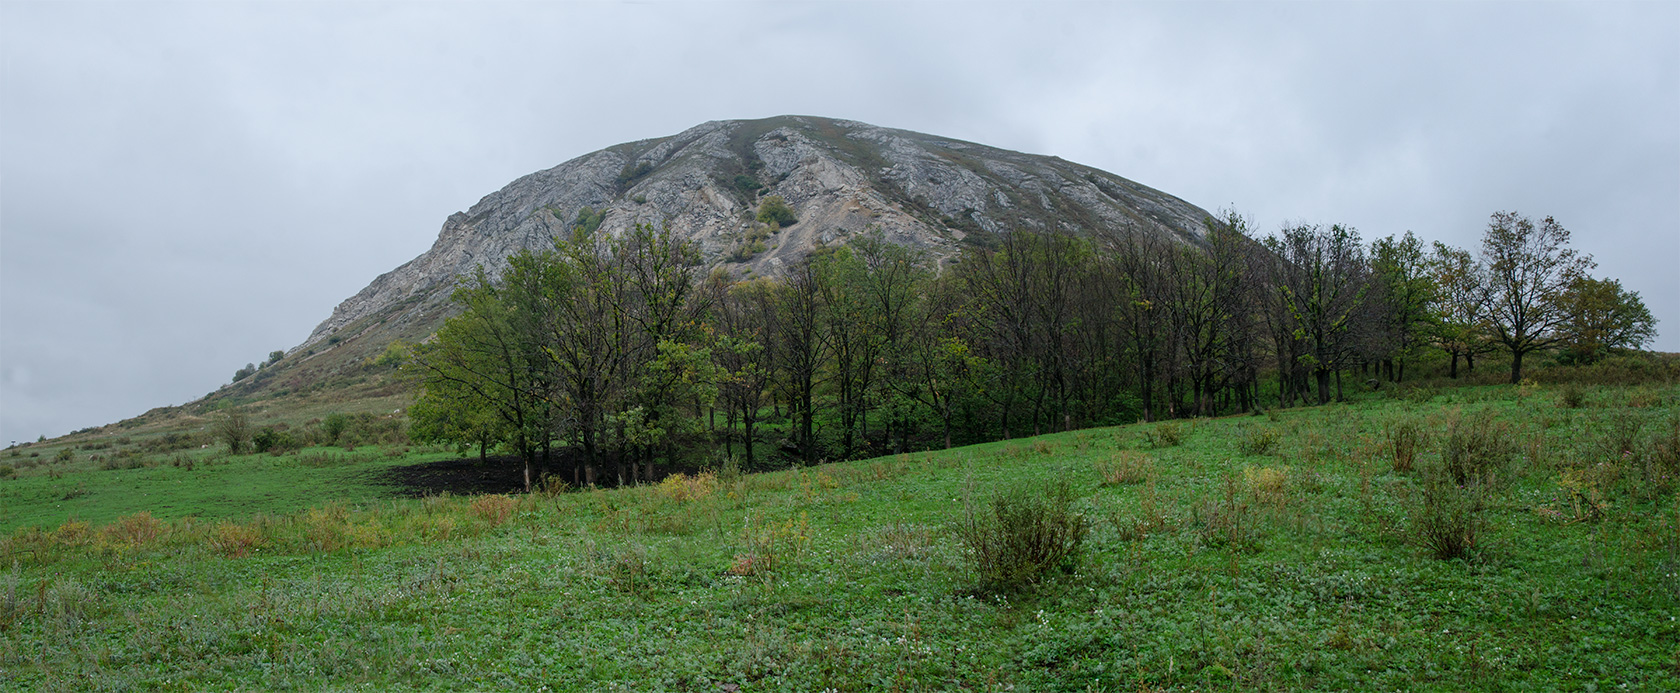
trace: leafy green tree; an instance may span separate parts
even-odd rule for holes
[[[462,312],[446,321],[433,339],[416,347],[408,367],[422,383],[422,392],[409,413],[415,427],[429,438],[441,437],[457,440],[476,440],[487,445],[488,430],[497,432],[523,461],[525,487],[530,488],[538,453],[549,438],[549,425],[552,415],[553,375],[543,362],[531,316],[514,309],[518,303],[531,303],[535,297],[521,297],[520,292],[531,292],[540,285],[547,254],[523,252],[511,258],[504,285],[499,286],[481,269],[451,297]],[[494,418],[494,426],[483,423],[484,417]]]
[[[878,358],[884,346],[883,337],[876,328],[873,305],[869,299],[868,270],[860,257],[849,247],[843,247],[814,261],[813,265],[820,274],[817,286],[820,293],[821,319],[829,348],[830,383],[840,421],[840,455],[850,458],[856,450],[860,429],[867,420],[870,393],[878,373]]]
[[[1549,216],[1537,223],[1516,213],[1503,211],[1492,214],[1479,257],[1489,273],[1489,317],[1495,339],[1511,356],[1511,383],[1520,383],[1524,356],[1557,343],[1561,337],[1559,329],[1567,318],[1561,298],[1571,284],[1596,265],[1589,256],[1581,256],[1568,247],[1570,232]]]
[[[1300,359],[1311,370],[1316,382],[1319,404],[1330,401],[1330,378],[1333,373],[1347,366],[1355,352],[1351,331],[1368,289],[1369,268],[1357,230],[1336,224],[1327,229],[1314,225],[1300,225],[1284,229],[1281,235],[1268,240],[1268,244],[1285,264],[1277,289],[1295,327],[1296,336],[1308,347]]]
[[[254,363],[248,363],[243,368],[237,369],[233,377],[233,382],[238,382],[256,373],[258,369]]]
[[[1639,349],[1655,338],[1655,320],[1636,292],[1626,291],[1616,279],[1596,279],[1583,275],[1572,280],[1559,298],[1560,308],[1564,316],[1560,331],[1565,360],[1576,363],[1591,363],[1618,349]]]
[[[1402,382],[1407,361],[1416,355],[1429,333],[1437,299],[1436,283],[1430,273],[1422,241],[1409,231],[1399,237],[1391,236],[1373,241],[1371,249],[1373,323],[1371,331],[1375,338],[1371,354],[1383,362],[1388,379],[1393,382]]]
[[[1438,292],[1429,339],[1450,356],[1449,377],[1457,379],[1460,357],[1466,361],[1467,369],[1473,372],[1475,356],[1493,349],[1489,324],[1488,271],[1469,252],[1436,241],[1426,264]]]
[[[489,452],[507,438],[508,424],[499,414],[496,408],[482,405],[469,390],[452,381],[438,381],[410,406],[408,413],[411,422],[410,437],[418,442],[446,442],[458,444],[462,452],[467,445],[477,446],[481,462],[486,460]],[[349,419],[340,414],[334,416],[342,417],[340,426],[333,426],[331,415],[323,424],[323,434],[329,438],[328,444],[334,444],[340,437]]]
[[[733,455],[733,440],[737,422],[742,426],[740,436],[747,466],[752,467],[756,461],[754,429],[759,419],[759,412],[765,405],[776,359],[770,349],[775,343],[772,332],[775,321],[775,289],[766,278],[737,283],[727,288],[715,314],[716,340],[713,351],[719,395],[724,404],[728,431],[725,437],[726,454]]]
[[[818,387],[823,381],[824,370],[829,362],[831,345],[823,323],[822,286],[823,276],[808,258],[791,268],[788,278],[777,285],[774,294],[776,312],[774,353],[778,378],[785,388],[790,406],[798,417],[798,426],[795,438],[801,459],[808,465],[817,462],[819,448],[814,427]]]

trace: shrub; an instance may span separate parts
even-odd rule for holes
[[[1179,445],[1183,442],[1184,434],[1183,427],[1175,422],[1163,422],[1144,432],[1146,442],[1153,448],[1174,447]]]
[[[768,575],[786,560],[803,552],[808,547],[810,534],[808,516],[802,512],[798,520],[790,519],[779,525],[773,525],[760,529],[754,529],[749,515],[743,527],[740,538],[745,550],[735,554],[726,573],[738,576]]]
[[[744,194],[749,195],[763,187],[753,176],[746,174],[738,174],[733,177],[732,182],[735,188]]]
[[[1100,479],[1100,485],[1107,486],[1136,484],[1152,479],[1154,475],[1153,459],[1147,455],[1134,451],[1119,451],[1107,459],[1099,459],[1094,463]]]
[[[1145,539],[1154,534],[1170,531],[1174,529],[1171,517],[1161,508],[1156,491],[1155,484],[1152,479],[1140,490],[1138,507],[1135,514],[1111,513],[1108,518],[1114,526],[1119,537],[1126,541],[1137,541]]]
[[[874,538],[877,548],[875,554],[901,560],[913,560],[923,558],[931,553],[934,543],[932,530],[922,526],[895,522],[877,531]]]
[[[1484,508],[1483,487],[1478,483],[1463,484],[1458,482],[1450,470],[1442,467],[1429,466],[1424,469],[1422,493],[1418,495],[1419,505],[1413,514],[1413,534],[1424,549],[1433,557],[1441,560],[1464,559],[1472,558],[1478,546],[1484,523],[1481,514]]]
[[[276,427],[264,427],[252,436],[251,442],[254,452],[261,453],[271,453],[277,455],[301,449],[302,445],[290,432]]]
[[[1560,405],[1566,408],[1575,409],[1583,406],[1585,399],[1585,393],[1583,388],[1578,384],[1573,382],[1564,385],[1560,392]]]
[[[350,418],[342,413],[333,413],[326,416],[321,423],[322,444],[327,445],[334,445],[338,443],[340,437],[350,425]]]
[[[53,533],[53,540],[58,544],[64,546],[82,546],[91,541],[92,535],[90,524],[84,521],[71,519],[61,524]]]
[[[9,464],[7,465],[0,465],[0,479],[15,477],[16,472],[16,468]]]
[[[1492,410],[1483,410],[1472,415],[1454,415],[1449,419],[1442,451],[1444,470],[1455,485],[1491,484],[1499,481],[1513,452],[1509,428],[1502,423],[1494,421]]]
[[[248,418],[243,412],[228,412],[217,421],[216,428],[217,437],[228,446],[229,453],[236,455],[246,452],[251,436]]]
[[[1077,564],[1088,527],[1086,518],[1072,509],[1073,496],[1070,486],[1064,482],[1042,485],[1022,484],[994,493],[987,508],[977,509],[970,503],[964,520],[957,528],[958,535],[968,549],[968,556],[981,589],[995,591],[1018,590],[1040,582],[1055,570],[1070,570]]]
[[[797,223],[797,219],[792,210],[780,195],[772,195],[765,198],[761,204],[756,218],[760,223],[773,224],[780,227],[786,227]]]
[[[62,448],[58,452],[53,459],[57,462],[68,462],[72,460],[74,456],[74,454],[71,448]]]
[[[1270,454],[1274,449],[1279,439],[1279,433],[1275,428],[1260,426],[1250,426],[1244,428],[1242,435],[1238,442],[1238,449],[1241,454],[1252,456],[1262,456]]]
[[[1425,442],[1425,431],[1421,423],[1414,417],[1405,417],[1389,422],[1385,427],[1385,440],[1392,457],[1394,470],[1398,472],[1408,472],[1414,469],[1416,457]]]
[[[591,540],[586,551],[592,572],[604,578],[614,587],[626,593],[635,594],[647,586],[648,576],[654,566],[645,546],[636,543],[614,550],[598,549]]]
[[[1639,439],[1638,435],[1644,421],[1636,412],[1625,410],[1618,412],[1601,425],[1602,435],[1600,439],[1601,454],[1604,458],[1617,459],[1635,452]]]
[[[135,514],[121,517],[113,524],[105,528],[105,535],[110,541],[135,547],[142,546],[151,542],[160,536],[164,527],[163,523],[145,510]]]
[[[249,554],[261,542],[261,534],[253,528],[230,522],[222,522],[212,531],[208,540],[209,548],[216,552],[229,557],[242,557]]]
[[[1680,410],[1669,415],[1664,423],[1650,436],[1639,441],[1634,450],[1609,458],[1620,471],[1637,481],[1633,489],[1635,495],[1648,499],[1659,497],[1675,489],[1680,483]],[[1618,440],[1608,447],[1620,447]],[[1612,434],[1612,438],[1620,438],[1620,434]]]

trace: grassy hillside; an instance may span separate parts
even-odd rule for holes
[[[66,469],[60,477],[0,479],[9,534],[0,554],[0,687],[49,690],[282,688],[641,690],[1043,690],[1680,688],[1680,386],[1486,387],[1373,396],[1349,404],[1240,417],[1101,429],[758,475],[720,471],[638,488],[508,496],[376,499],[337,472],[396,465],[387,453],[314,468],[264,456],[232,457],[211,468],[225,488],[272,477],[279,491],[261,513],[191,501],[216,495],[204,468]],[[1065,482],[1084,535],[1078,559],[1014,587],[976,567],[970,539],[1014,536],[987,525],[999,493],[1025,488],[1036,500]],[[173,510],[132,502],[113,512],[102,502],[55,526],[38,491],[50,482],[102,490],[142,483],[180,488]],[[1028,503],[1028,519],[1055,519],[1057,505]]]

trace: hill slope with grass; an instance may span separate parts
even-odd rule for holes
[[[1674,690],[1680,683],[1680,392],[1675,386],[1522,386],[1398,390],[1325,407],[1084,431],[756,475],[727,467],[621,490],[390,499],[348,482],[387,470],[391,455],[306,452],[284,457],[179,451],[192,465],[20,472],[5,484],[0,602],[0,681],[36,691],[171,688],[678,690],[1500,690],[1606,688]],[[260,508],[213,505],[201,490],[269,465],[292,466],[293,479],[334,480],[312,500],[302,493]],[[152,506],[129,497],[120,515],[55,516],[56,488],[100,494],[136,487],[159,495]]]

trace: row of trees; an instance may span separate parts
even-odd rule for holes
[[[516,255],[500,279],[479,273],[454,295],[462,311],[416,352],[409,368],[423,380],[424,392],[410,412],[416,437],[506,447],[525,460],[527,484],[536,464],[563,446],[580,459],[588,484],[599,468],[615,469],[619,480],[653,477],[653,463],[715,448],[757,463],[765,417],[786,423],[781,451],[806,462],[1130,421],[1247,410],[1271,403],[1326,402],[1343,391],[1342,375],[1353,370],[1397,381],[1426,348],[1442,349],[1456,365],[1499,347],[1511,353],[1513,381],[1520,379],[1525,355],[1565,342],[1574,359],[1591,360],[1618,346],[1639,346],[1654,335],[1649,312],[1617,283],[1586,276],[1592,262],[1567,248],[1568,232],[1549,218],[1537,224],[1513,213],[1494,214],[1480,253],[1424,243],[1410,233],[1365,244],[1351,227],[1296,225],[1259,240],[1239,214],[1209,220],[1205,241],[1119,233],[1089,239],[1023,229],[1006,235],[992,249],[968,248],[941,270],[910,249],[869,234],[844,247],[820,250],[779,278],[733,282],[721,274],[702,275],[696,249],[665,231],[642,225],[616,239],[582,227],[548,251]]]

